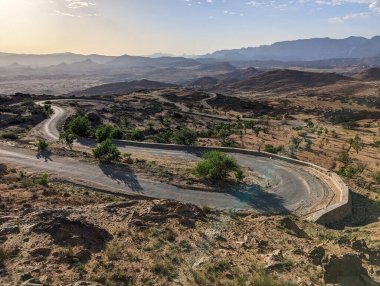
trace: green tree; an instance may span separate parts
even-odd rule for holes
[[[187,128],[182,128],[182,129],[174,133],[172,139],[175,144],[186,145],[191,145],[195,143],[197,139],[197,135],[196,132]]]
[[[203,157],[204,160],[198,162],[195,168],[195,173],[198,177],[211,180],[213,181],[224,180],[228,178],[231,172],[233,172],[238,180],[242,180],[244,176],[242,171],[235,159],[222,152],[218,151],[209,151],[204,154]]]
[[[83,116],[79,116],[72,118],[69,122],[67,128],[67,130],[79,137],[87,137],[91,136],[91,132],[92,128],[90,120],[87,117]]]
[[[72,150],[73,146],[74,143],[77,138],[76,135],[69,131],[64,131],[66,132],[62,132],[59,137],[59,142],[66,145]]]
[[[100,126],[99,126],[96,131],[95,134],[96,140],[99,144],[100,143],[108,139],[112,139],[113,129],[114,129],[113,126],[112,126],[108,124],[104,124]]]
[[[110,139],[107,139],[101,143],[94,149],[93,150],[93,154],[95,158],[101,162],[109,162],[116,161],[120,159],[121,155],[120,151],[117,148],[111,141]]]

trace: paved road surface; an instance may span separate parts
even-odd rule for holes
[[[262,213],[293,212],[297,214],[306,214],[326,206],[333,196],[333,192],[321,177],[312,174],[307,168],[278,160],[250,155],[232,154],[242,166],[251,168],[261,177],[270,182],[269,186],[264,187],[256,185],[245,186],[243,190],[232,190],[228,193],[219,193],[205,192],[178,188],[170,185],[141,178],[128,170],[121,170],[111,166],[103,165],[95,165],[63,157],[38,154],[30,150],[10,147],[0,147],[0,161],[26,169],[32,172],[48,172],[56,176],[61,177],[77,183],[105,189],[111,191],[123,193],[138,194],[158,198],[171,199],[223,209],[231,208],[238,209],[253,209]],[[65,107],[53,105],[55,114],[36,127],[38,133],[51,140],[57,140],[59,133],[57,129],[57,123],[67,116]],[[126,152],[151,152],[159,156],[170,156],[187,158],[198,161],[200,154],[176,150],[165,150],[154,148],[125,146],[125,144],[119,144],[120,150]]]

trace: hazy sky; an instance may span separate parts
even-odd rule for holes
[[[380,34],[380,0],[258,0],[254,1],[246,0],[85,0],[81,1],[69,0],[0,0],[0,51],[22,53],[47,53],[68,51],[87,54],[96,53],[115,55],[125,54],[144,55],[160,52],[179,54],[201,54],[221,49],[237,48],[272,43],[276,41],[289,40],[300,38],[325,37],[342,38],[352,35],[371,37]]]

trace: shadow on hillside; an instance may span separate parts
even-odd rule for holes
[[[38,151],[36,155],[37,160],[38,159],[42,159],[46,162],[53,161],[51,158],[51,152],[47,150],[42,150],[44,151]]]
[[[99,166],[103,173],[109,178],[115,181],[119,184],[123,184],[128,187],[131,191],[138,193],[142,193],[143,189],[139,182],[137,177],[134,172],[130,169],[125,167],[123,168],[117,167],[119,166],[114,166],[109,164],[101,163]]]

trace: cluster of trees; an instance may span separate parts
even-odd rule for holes
[[[198,137],[198,133],[190,129],[185,127],[175,131],[167,131],[155,137],[155,141],[158,143],[170,143],[182,145],[192,145],[197,141]]]

